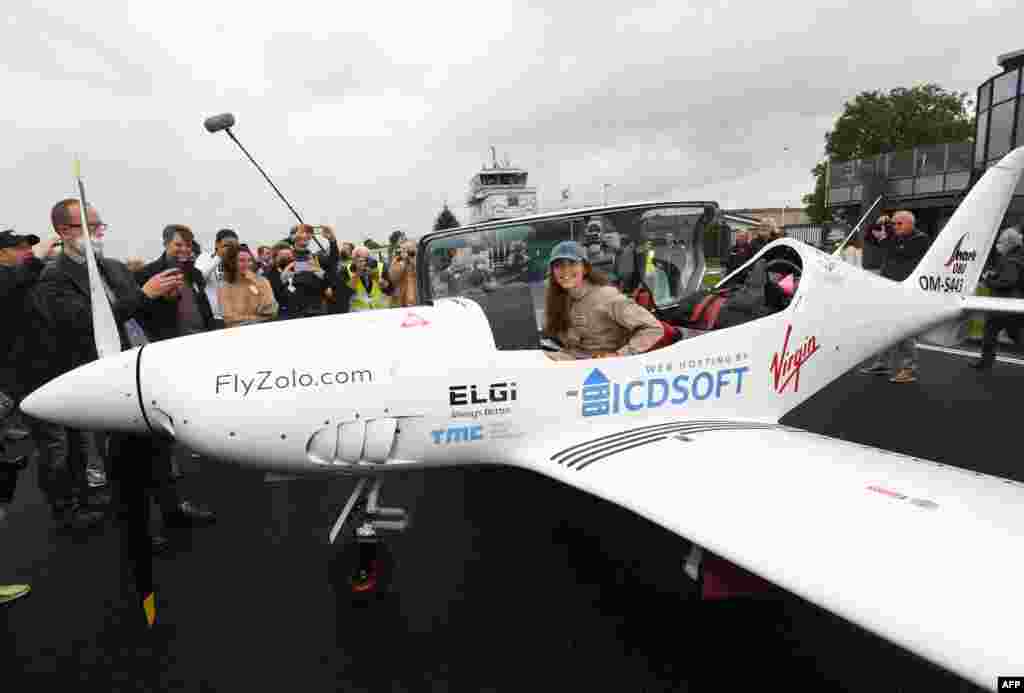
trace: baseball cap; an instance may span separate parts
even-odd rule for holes
[[[39,237],[31,234],[25,235],[18,235],[11,229],[0,232],[0,248],[16,247],[19,243],[26,243],[30,245],[37,245],[40,241]]]
[[[585,255],[577,242],[573,241],[565,241],[558,243],[552,250],[548,262],[549,266],[556,261],[561,259],[565,259],[577,262],[585,261]]]

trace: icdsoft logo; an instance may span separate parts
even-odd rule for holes
[[[635,411],[671,405],[682,405],[691,399],[699,401],[710,399],[718,399],[724,394],[742,394],[743,375],[749,371],[749,367],[744,366],[713,371],[702,371],[695,374],[683,374],[670,378],[657,377],[633,380],[624,384],[613,382],[600,369],[594,369],[582,384],[582,415],[586,417],[615,414],[625,411]]]

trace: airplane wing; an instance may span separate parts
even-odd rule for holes
[[[1021,626],[1024,622],[1024,484],[843,441],[776,424],[734,421],[667,420],[593,434],[575,433],[519,451],[517,463],[633,511],[765,579],[914,652],[986,688],[995,688],[997,676],[1024,672]]]
[[[1009,314],[1017,314],[1024,313],[1024,303],[1021,299],[1015,298],[976,296],[967,296],[963,298],[964,310],[970,311],[1000,313]]]

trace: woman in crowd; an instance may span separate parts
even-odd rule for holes
[[[553,360],[569,360],[623,356],[644,353],[664,337],[663,327],[654,315],[610,285],[606,276],[592,268],[579,245],[571,240],[555,245],[549,258],[548,266],[549,270],[545,301],[545,334],[561,343],[562,349],[558,352],[545,352]]]
[[[223,263],[225,283],[218,291],[220,301],[224,311],[225,327],[241,326],[275,319],[278,313],[278,305],[268,280],[255,274],[253,255],[247,246],[243,245],[230,244],[225,252]]]

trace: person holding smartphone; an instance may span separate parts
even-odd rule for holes
[[[173,284],[174,289],[157,300],[140,322],[150,340],[156,341],[203,332],[213,328],[213,311],[208,299],[205,280],[201,272],[195,267],[192,246],[194,235],[189,227],[179,224],[166,225],[162,233],[164,252],[161,257],[146,265],[136,278],[141,287],[154,276],[161,276]]]

